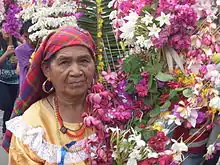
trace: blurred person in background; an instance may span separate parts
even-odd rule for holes
[[[14,53],[15,48],[18,46],[16,38],[13,37],[6,33],[3,28],[1,28],[0,41],[0,93],[1,91],[0,98],[0,110],[4,110],[3,121],[3,131],[2,129],[3,134],[5,133],[6,129],[5,122],[9,120],[12,112],[15,100],[17,96],[19,80],[17,75],[16,72],[17,61],[16,57]]]
[[[18,46],[15,50],[15,54],[18,60],[17,69],[17,73],[19,76],[19,89],[21,89],[21,87],[26,76],[30,65],[30,61],[29,63],[30,58],[34,51],[36,44],[36,43],[31,41],[29,37],[30,33],[28,31],[29,27],[32,26],[31,20],[24,22],[20,32],[22,36],[22,37],[25,41],[24,43]]]

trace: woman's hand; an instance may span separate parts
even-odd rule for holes
[[[5,52],[6,55],[9,56],[13,54],[14,54],[15,50],[13,45],[9,45],[7,48],[7,50]]]

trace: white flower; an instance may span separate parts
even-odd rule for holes
[[[158,154],[156,152],[152,152],[152,151],[148,153],[148,158],[158,158]]]
[[[181,124],[180,119],[173,115],[169,115],[166,117],[170,120],[168,120],[168,125],[171,125],[174,121],[176,125],[180,126]]]
[[[144,18],[143,18],[140,20],[146,24],[147,27],[150,23],[154,23],[152,22],[153,18],[150,14],[146,14]]]
[[[35,4],[32,4],[32,1],[28,1],[24,3],[20,1],[19,4],[26,4],[24,5],[23,5],[23,9],[19,14],[21,18],[25,21],[31,19],[33,24],[28,30],[28,31],[32,33],[29,38],[33,41],[34,41],[38,38],[42,38],[46,36],[51,32],[62,26],[76,26],[77,28],[76,18],[74,15],[76,11],[77,6],[75,2],[65,1],[65,2],[58,0],[54,0],[52,5],[50,7],[48,1],[45,4],[41,2],[43,1],[38,0]],[[72,15],[73,16],[66,16],[67,13]]]
[[[153,44],[151,40],[149,39],[145,39],[143,35],[135,37],[137,38],[136,44],[140,46],[142,48],[146,48],[149,49],[152,45],[153,47]]]
[[[142,156],[141,155],[140,150],[136,149],[133,149],[131,153],[129,154],[129,158],[131,158],[135,159],[140,160]]]
[[[117,14],[117,10],[114,10],[110,13],[109,18],[110,20],[114,20],[112,19],[116,18]]]
[[[170,140],[174,142],[174,143],[171,147],[171,149],[174,153],[174,160],[178,162],[182,162],[183,160],[183,156],[182,152],[187,152],[188,150],[188,148],[185,143],[181,140],[181,141],[179,144],[176,140],[172,139]]]
[[[115,151],[113,151],[112,156],[114,159],[115,161],[117,159],[117,155]]]
[[[220,107],[220,97],[218,96],[215,97],[210,100],[209,107],[216,109],[219,109]]]
[[[196,126],[196,122],[198,117],[198,114],[197,109],[191,109],[190,114],[190,116],[188,116],[187,120],[192,126],[193,127],[194,127]]]
[[[187,152],[188,150],[188,148],[186,144],[181,140],[181,141],[179,144],[176,140],[172,139],[170,140],[175,143],[171,146],[171,150],[175,153]]]
[[[133,40],[135,29],[136,22],[138,18],[139,17],[137,13],[133,12],[132,12],[128,15],[130,16],[127,16],[123,19],[128,20],[128,22],[123,24],[124,25],[120,28],[118,29],[123,33],[119,36],[122,38],[126,40],[127,40],[128,44],[131,43],[132,39]]]
[[[151,27],[147,27],[147,28],[150,32],[149,31],[149,36],[156,36],[154,37],[159,38],[159,32],[162,30],[160,28],[155,25],[157,24],[153,24],[153,26]]]
[[[207,153],[208,155],[212,155],[213,154],[215,150],[215,146],[212,144],[213,145],[209,145],[207,148]]]
[[[155,19],[160,22],[160,26],[161,28],[164,24],[169,25],[170,25],[170,20],[169,22],[170,16],[170,14],[167,14],[167,15],[162,12],[161,11],[161,15],[157,18]]]
[[[217,0],[216,2],[217,6],[220,6],[220,0]]]
[[[134,141],[136,142],[136,147],[139,148],[144,147],[146,145],[145,141],[141,140],[141,135],[137,135],[133,134],[129,136],[128,140],[129,142]]]
[[[200,91],[203,87],[203,84],[202,83],[198,84],[199,83],[195,84],[195,86],[191,89],[193,90],[193,94],[197,95],[197,97],[200,93]]]
[[[127,164],[125,165],[137,165],[137,160],[132,158],[129,158]]]
[[[145,41],[145,39],[143,35],[139,36],[137,36],[136,39],[137,39],[136,43],[140,45]],[[141,47],[142,47],[142,46],[141,45]]]
[[[137,165],[137,160],[141,160],[142,156],[140,153],[140,150],[135,149],[134,148],[130,154],[129,153],[129,158],[127,164],[128,165]]]
[[[139,17],[139,15],[135,12],[130,12],[128,16],[124,17],[125,20],[130,21],[136,23],[136,22]]]

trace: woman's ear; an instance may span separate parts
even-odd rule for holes
[[[45,76],[46,77],[48,78],[46,79],[50,79],[49,73],[50,71],[50,67],[48,63],[43,62],[41,65],[41,70],[42,68],[43,73]]]

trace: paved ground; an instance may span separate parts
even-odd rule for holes
[[[0,147],[0,165],[7,165],[8,164],[7,161],[7,157],[8,157],[6,152]],[[3,118],[2,120],[3,115],[3,111],[0,110],[0,137],[2,137],[2,124]],[[1,140],[0,142],[1,144]]]

